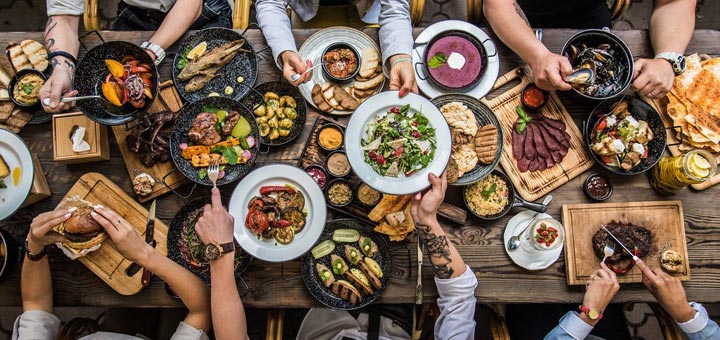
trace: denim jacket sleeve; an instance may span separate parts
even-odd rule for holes
[[[686,334],[690,340],[701,340],[720,339],[720,326],[714,321],[709,319],[706,309],[700,304],[694,302],[690,303],[691,307],[697,311],[697,312],[694,318],[687,322],[678,324],[680,327]]]

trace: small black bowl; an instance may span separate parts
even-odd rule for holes
[[[11,275],[19,263],[20,255],[24,250],[17,242],[13,236],[7,231],[1,228],[0,229],[0,248],[2,248],[0,252],[0,282],[1,282],[10,275]]]
[[[323,63],[322,68],[325,75],[333,81],[340,83],[344,83],[349,81],[356,76],[360,69],[361,62],[361,58],[360,54],[357,49],[350,45],[346,43],[339,42],[331,44],[323,50],[321,62]],[[339,48],[346,48],[352,51],[356,57],[357,61],[357,65],[355,71],[350,74],[346,77],[336,77],[331,74],[327,68],[327,64],[325,62],[325,56],[328,52]]]
[[[20,79],[28,75],[32,74],[40,77],[45,81],[47,81],[47,77],[41,72],[34,69],[23,69],[16,73],[10,81],[8,88],[8,93],[12,102],[17,106],[29,109],[35,109],[41,107],[41,101],[38,94],[38,100],[32,104],[28,104],[22,103],[17,100],[14,95],[14,90]]]
[[[369,207],[373,207],[379,203],[382,198],[382,193],[366,184],[367,183],[360,182],[356,188],[355,191],[355,198],[358,203],[363,206]],[[363,202],[359,199],[359,195],[360,189],[362,186],[366,186],[371,190],[377,191],[379,194],[377,199],[372,202],[367,203]]]
[[[588,176],[584,182],[583,189],[586,196],[590,199],[597,201],[604,201],[608,199],[612,195],[613,191],[613,185],[609,177],[603,174],[598,173],[594,173]],[[599,195],[590,191],[589,186],[591,184],[597,183],[599,181],[604,181],[607,185],[607,192],[601,195]]]
[[[350,173],[352,169],[349,165],[349,160],[344,150],[337,150],[332,152],[327,156],[326,163],[325,169],[326,168],[328,173],[333,176],[336,177],[342,177],[346,176]],[[348,170],[343,173],[334,173],[330,170],[329,161],[335,154],[343,154],[348,162]]]
[[[355,194],[353,191],[353,187],[350,182],[344,179],[340,178],[336,178],[329,182],[328,183],[325,189],[325,193],[327,201],[329,204],[335,207],[343,207],[348,205],[353,201]],[[350,189],[351,195],[350,199],[345,203],[343,204],[335,204],[330,200],[329,195],[329,191],[335,183],[344,183]]]
[[[332,123],[326,123],[319,129],[316,138],[316,142],[320,148],[328,152],[331,152],[342,148],[343,147],[345,132],[344,128],[336,124]],[[321,132],[327,128],[334,128],[341,132],[342,138],[341,143],[338,147],[334,148],[329,148],[321,144],[320,141],[319,137]]]
[[[520,96],[522,105],[526,108],[533,110],[538,110],[545,106],[548,101],[549,96],[548,91],[543,90],[538,87],[535,83],[528,83],[523,89]],[[526,102],[525,97],[525,93],[530,89],[534,89],[532,88],[539,90],[543,95],[543,99],[542,103],[538,106],[533,106]]]
[[[324,189],[328,183],[329,177],[328,171],[322,166],[320,165],[314,164],[306,167],[303,169],[307,172],[312,169],[316,169],[320,171],[323,175],[324,176],[324,180],[322,184],[317,181],[313,176],[308,173],[313,180],[318,184],[321,189]]]

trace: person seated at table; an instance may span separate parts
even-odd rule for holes
[[[91,215],[105,230],[111,239],[115,249],[128,260],[146,268],[166,282],[178,295],[189,310],[187,315],[177,328],[172,339],[200,340],[209,338],[206,334],[211,327],[208,288],[200,279],[147,244],[132,225],[116,213],[104,207],[96,206]],[[22,268],[21,285],[23,312],[15,321],[12,339],[56,339],[62,321],[52,314],[53,300],[52,278],[46,252],[47,246],[66,240],[62,235],[52,229],[67,220],[76,208],[71,208],[42,213],[33,219],[26,241],[26,255]],[[133,336],[99,332],[87,337],[87,339],[111,338],[116,339],[140,339]]]
[[[530,66],[538,86],[547,90],[570,90],[571,86],[563,79],[572,72],[572,67],[567,58],[548,50],[535,36],[530,27],[555,28],[599,28],[612,26],[610,11],[605,0],[551,1],[516,0],[486,0],[483,5],[483,12],[492,28],[502,41],[516,53]],[[685,63],[682,56],[692,37],[695,23],[695,0],[654,0],[654,7],[649,23],[650,40],[655,53],[654,58],[640,58],[635,61],[632,88],[650,98],[663,98],[673,85],[674,77],[684,71]]]
[[[659,303],[677,323],[690,340],[701,339],[720,339],[720,327],[713,321],[709,319],[708,314],[703,306],[694,302],[688,303],[682,283],[675,277],[669,275],[659,268],[650,268],[640,259],[636,264],[641,269],[643,276],[642,281]],[[602,317],[603,312],[620,288],[616,275],[604,263],[601,268],[591,274],[587,287],[580,313],[573,311],[569,312],[561,318],[560,323],[544,339],[585,339]]]
[[[211,191],[211,204],[205,205],[202,216],[198,219],[195,228],[200,239],[207,247],[213,247],[220,252],[215,259],[210,259],[211,277],[211,300],[212,320],[215,336],[217,340],[230,339],[249,339],[244,307],[237,288],[234,271],[234,219],[222,205],[220,191],[214,187]]]
[[[474,293],[477,286],[477,280],[472,270],[464,262],[457,250],[447,237],[437,219],[437,212],[444,198],[448,183],[444,173],[441,178],[429,173],[431,188],[425,193],[418,193],[413,196],[411,203],[411,213],[421,240],[435,274],[435,282],[439,296],[437,303],[441,313],[436,322],[434,331],[436,339],[469,339],[474,338],[475,325],[474,316],[476,301]],[[313,308],[306,316],[298,332],[297,339],[331,339],[340,340],[346,337],[352,339],[368,339],[368,329],[372,328],[371,321],[373,317],[363,314],[354,319],[347,311]],[[382,339],[410,339],[410,335],[392,320],[382,316],[375,327]]]
[[[114,30],[156,31],[152,37],[141,44],[158,65],[166,55],[165,50],[173,44],[189,29],[195,30],[211,27],[232,28],[231,15],[232,11],[227,0],[166,0],[162,1],[144,0],[123,0],[118,3],[117,15],[112,24]],[[78,35],[78,27],[80,19],[84,12],[85,0],[47,0],[48,19],[45,30],[45,41],[52,67],[52,73],[41,89],[39,95],[42,103],[45,98],[50,98],[49,105],[43,107],[46,112],[57,113],[71,108],[74,103],[60,103],[61,98],[74,96],[78,93],[73,90],[73,79],[75,71],[79,46]]]
[[[349,4],[355,2],[363,12],[380,3],[379,20],[375,21],[380,23],[379,37],[382,55],[383,68],[390,79],[389,90],[399,90],[401,97],[410,92],[418,93],[418,90],[410,54],[413,46],[412,25],[410,19],[408,0],[343,0]],[[289,4],[302,20],[307,21],[313,18],[317,14],[318,6],[339,2],[331,0],[256,0],[257,20],[270,47],[275,61],[280,68],[286,80],[296,86],[311,79],[312,73],[303,74],[311,66],[310,61],[304,61],[299,55],[291,29],[291,23],[286,9]],[[293,82],[291,77],[297,74],[302,76]]]

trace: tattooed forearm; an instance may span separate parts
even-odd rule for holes
[[[452,261],[451,257],[449,241],[445,235],[439,236],[433,233],[430,227],[426,225],[418,223],[416,226],[420,236],[421,243],[425,245],[425,249],[437,277],[443,279],[450,278],[454,272],[450,265]]]
[[[529,21],[524,13],[524,12],[517,2],[513,2],[513,5],[517,14],[522,18],[528,27],[531,27]]]
[[[50,38],[51,33],[55,28],[57,26],[57,22],[55,22],[53,17],[50,17],[46,25],[45,34],[45,43],[46,47],[50,52],[54,52],[55,39],[51,37]]]

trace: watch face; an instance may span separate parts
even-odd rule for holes
[[[207,244],[204,250],[204,253],[205,257],[209,260],[213,260],[217,259],[220,255],[220,250],[216,245],[212,244]]]
[[[679,57],[678,55],[677,62],[678,66],[681,72],[686,70],[686,59],[684,56],[680,55]]]
[[[589,318],[593,320],[597,319],[599,316],[599,312],[596,310],[590,310],[588,314]]]

